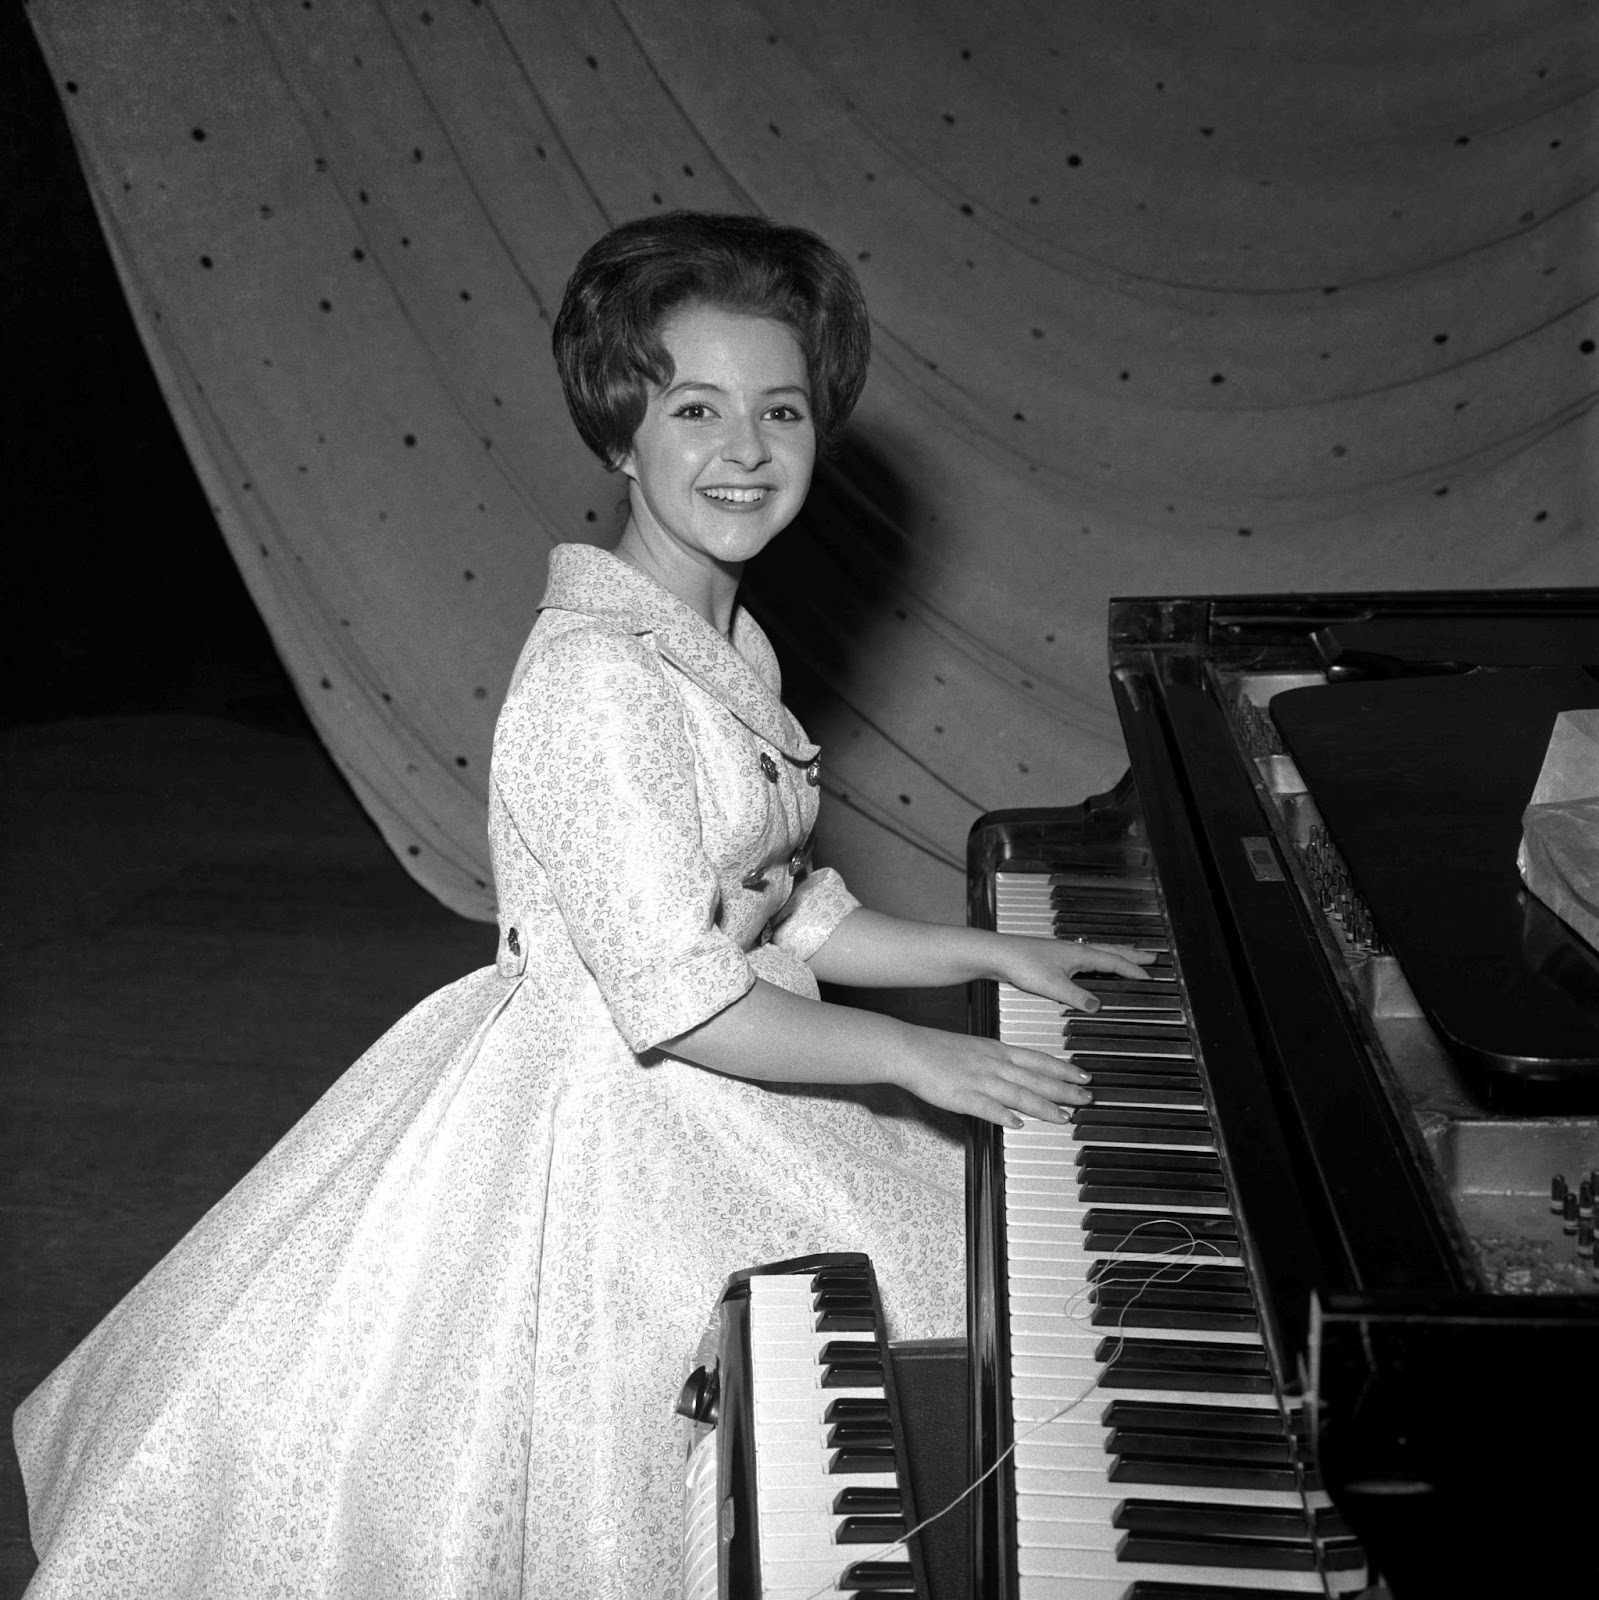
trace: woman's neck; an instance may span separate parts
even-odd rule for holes
[[[697,559],[663,536],[649,537],[635,517],[630,516],[614,554],[654,579],[725,637],[729,637],[743,566],[733,567]]]

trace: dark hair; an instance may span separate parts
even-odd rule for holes
[[[753,216],[674,211],[624,223],[603,236],[582,256],[565,289],[553,332],[553,349],[568,408],[581,438],[608,467],[617,467],[642,422],[650,391],[672,381],[673,363],[661,340],[661,327],[672,311],[693,302],[780,321],[794,330],[806,362],[817,443],[825,449],[848,417],[863,387],[870,350],[869,322],[858,281],[841,256],[809,230]]]

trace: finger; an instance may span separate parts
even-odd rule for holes
[[[1091,1083],[1091,1074],[1074,1061],[1019,1046],[1009,1046],[1005,1059],[1008,1064],[1022,1071],[1039,1075],[1048,1083],[1059,1081],[1076,1084]]]
[[[1125,947],[1084,944],[1079,947],[1082,954],[1072,960],[1073,970],[1112,973],[1125,977],[1142,980],[1149,976],[1143,969],[1158,959],[1154,953]]]
[[[1031,1084],[1012,1082],[1008,1099],[1020,1109],[1025,1109],[1035,1116],[1042,1114],[1031,1108],[1036,1104],[1046,1104],[1052,1107],[1065,1106],[1070,1107],[1090,1104],[1093,1098],[1092,1091],[1087,1085],[1075,1083]]]
[[[1057,1076],[1029,1073],[1024,1068],[1009,1067],[1003,1075],[1003,1081],[1009,1088],[997,1087],[988,1091],[1021,1109],[1028,1109],[1034,1115],[1041,1114],[1031,1108],[1040,1102],[1053,1106],[1077,1106],[1091,1103],[1093,1096],[1090,1087],[1079,1077],[1065,1081]]]

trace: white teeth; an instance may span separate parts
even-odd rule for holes
[[[705,497],[737,503],[753,503],[762,500],[767,492],[764,488],[754,489],[714,488],[700,491]]]

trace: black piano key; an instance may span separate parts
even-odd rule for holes
[[[1150,1056],[1140,1051],[1130,1051],[1120,1054],[1098,1051],[1074,1051],[1073,1058],[1077,1065],[1094,1074],[1101,1072],[1114,1072],[1126,1074],[1152,1074],[1164,1076],[1186,1076],[1198,1082],[1198,1067],[1191,1056]]]
[[[1315,1509],[1313,1518],[1316,1535],[1320,1539],[1333,1540],[1352,1539],[1354,1535],[1343,1514],[1336,1506],[1327,1506]]]
[[[1167,946],[1166,926],[1162,918],[1134,913],[1109,912],[1083,915],[1063,911],[1052,918],[1052,931],[1057,939],[1075,939],[1094,944],[1129,945],[1145,951],[1164,950]]]
[[[851,1564],[838,1580],[837,1589],[844,1594],[896,1595],[914,1595],[915,1591],[909,1561],[863,1561]]]
[[[1206,1105],[1203,1094],[1197,1087],[1177,1089],[1140,1085],[1134,1086],[1105,1084],[1099,1075],[1095,1073],[1092,1084],[1093,1102],[1104,1107],[1127,1106],[1153,1106],[1184,1109],[1202,1109]]]
[[[1230,1586],[1218,1586],[1206,1583],[1172,1582],[1161,1580],[1138,1579],[1122,1593],[1121,1600],[1304,1600],[1300,1591]]]
[[[834,1530],[835,1543],[879,1545],[889,1544],[905,1537],[906,1525],[903,1516],[849,1516]]]
[[[1351,1536],[1320,1541],[1318,1545],[1322,1567],[1329,1570],[1352,1570],[1366,1567],[1366,1557],[1364,1549],[1356,1538]]]
[[[1084,972],[1074,979],[1077,985],[1102,996],[1133,997],[1152,1001],[1157,1000],[1168,1001],[1180,1009],[1181,987],[1175,978],[1129,978],[1118,974]]]
[[[1167,1285],[1157,1280],[1134,1284],[1095,1284],[1088,1292],[1092,1303],[1108,1306],[1132,1304],[1173,1309],[1252,1314],[1255,1308],[1252,1296],[1243,1290],[1233,1292],[1202,1289],[1179,1281]]]
[[[1317,1564],[1315,1547],[1287,1541],[1263,1540],[1234,1541],[1199,1537],[1169,1538],[1129,1533],[1118,1543],[1117,1559],[1124,1562],[1163,1563],[1195,1566],[1230,1567],[1278,1571],[1315,1571]]]
[[[903,1508],[901,1492],[897,1485],[873,1485],[848,1487],[839,1491],[832,1503],[833,1514],[841,1516],[848,1514],[877,1515],[899,1514]]]
[[[835,1424],[828,1428],[824,1443],[831,1448],[851,1449],[859,1447],[892,1448],[894,1441],[892,1428],[886,1423],[845,1422]]]
[[[1221,1503],[1132,1498],[1120,1502],[1112,1518],[1113,1526],[1128,1531],[1176,1536],[1195,1534],[1241,1538],[1260,1537],[1312,1541],[1311,1521],[1303,1509],[1266,1507]]]
[[[819,1308],[824,1301],[842,1307],[848,1305],[852,1307],[871,1306],[873,1302],[872,1285],[864,1279],[828,1276],[816,1276],[810,1284],[813,1306]]]
[[[1216,1289],[1228,1292],[1247,1292],[1247,1280],[1240,1264],[1175,1262],[1164,1263],[1105,1260],[1090,1263],[1086,1281],[1093,1284],[1135,1284],[1154,1281],[1162,1286],[1180,1284],[1196,1288]]]
[[[862,1366],[830,1366],[823,1369],[819,1387],[827,1389],[852,1389],[881,1387],[883,1382],[881,1365],[875,1368]]]
[[[1248,1313],[1151,1306],[1141,1301],[1117,1305],[1100,1305],[1095,1308],[1090,1318],[1091,1326],[1118,1329],[1178,1330],[1250,1333],[1259,1332],[1259,1317],[1252,1312]]]
[[[1106,1453],[1132,1459],[1203,1462],[1254,1466],[1259,1465],[1291,1467],[1294,1463],[1292,1443],[1286,1438],[1246,1438],[1209,1434],[1181,1434],[1166,1432],[1143,1432],[1119,1428],[1111,1430],[1105,1444]]]
[[[1182,1131],[1208,1133],[1212,1131],[1208,1116],[1204,1113],[1185,1110],[1141,1109],[1100,1108],[1090,1104],[1076,1108],[1073,1114],[1073,1122],[1083,1126],[1105,1125],[1129,1129]]]
[[[1094,1091],[1097,1096],[1111,1089],[1124,1089],[1198,1097],[1195,1103],[1200,1108],[1205,1104],[1197,1071],[1187,1069],[1187,1063],[1169,1063],[1166,1071],[1153,1069],[1142,1063],[1127,1070],[1119,1063],[1094,1075]]]
[[[1288,1434],[1281,1413],[1251,1408],[1116,1399],[1101,1414],[1101,1424],[1109,1428],[1121,1427],[1182,1435],[1217,1434],[1244,1437],[1286,1438]]]
[[[819,1314],[814,1321],[815,1332],[862,1332],[874,1330],[877,1326],[875,1317],[868,1313],[858,1313],[839,1311],[830,1311]]]
[[[887,1423],[890,1415],[886,1398],[875,1397],[869,1398],[840,1396],[830,1401],[823,1413],[823,1419],[827,1424],[850,1422]]]
[[[1123,1046],[1111,1039],[1099,1038],[1081,1047],[1072,1046],[1072,1054],[1076,1057],[1091,1056],[1104,1058],[1108,1067],[1114,1070],[1114,1063],[1128,1058],[1150,1061],[1168,1059],[1180,1061],[1194,1060],[1192,1043],[1184,1034],[1167,1039],[1146,1039],[1128,1040]]]
[[[1115,1039],[1120,1040],[1151,1040],[1166,1043],[1179,1038],[1188,1043],[1187,1029],[1179,1024],[1117,1019],[1105,1019],[1096,1015],[1068,1014],[1063,1018],[1065,1037],[1069,1040]]]
[[[1205,1206],[1225,1208],[1231,1204],[1225,1187],[1221,1180],[1203,1172],[1176,1170],[1155,1165],[1143,1168],[1107,1165],[1079,1170],[1076,1181],[1080,1196],[1087,1204],[1089,1188],[1148,1191],[1155,1197],[1146,1202],[1133,1202],[1157,1209],[1164,1205]]]
[[[872,1310],[873,1300],[869,1292],[829,1287],[812,1294],[812,1310]]]
[[[846,1365],[881,1365],[881,1351],[877,1343],[871,1340],[832,1340],[823,1345],[817,1356],[818,1364],[835,1366]]]
[[[1235,1258],[1241,1256],[1241,1248],[1237,1239],[1210,1239],[1192,1242],[1188,1234],[1162,1234],[1154,1229],[1146,1229],[1138,1234],[1116,1233],[1087,1233],[1084,1239],[1084,1249],[1091,1254],[1157,1254],[1190,1253],[1207,1258]]]
[[[1082,1215],[1080,1225],[1086,1232],[1108,1235],[1139,1233],[1144,1238],[1193,1238],[1207,1240],[1238,1240],[1237,1223],[1231,1215],[1189,1213],[1174,1215],[1156,1208],[1149,1209],[1090,1206]]]
[[[1223,1185],[1219,1156],[1213,1152],[1187,1151],[1114,1150],[1087,1148],[1075,1152],[1075,1165],[1082,1172],[1107,1168],[1152,1170],[1213,1175],[1219,1188]]]
[[[1073,879],[1050,880],[1050,895],[1052,903],[1098,903],[1105,900],[1124,900],[1158,908],[1160,904],[1159,892],[1152,879],[1138,879],[1123,877],[1092,879],[1080,876]]]
[[[1103,1018],[1124,1018],[1128,1020],[1151,1019],[1161,1019],[1173,1022],[1183,1020],[1181,1011],[1174,1003],[1168,1006],[1158,1001],[1113,995],[1099,994],[1099,1008],[1093,1013]],[[1082,987],[1082,979],[1080,974],[1075,980]]]
[[[891,1443],[885,1446],[868,1444],[852,1445],[835,1449],[829,1458],[827,1470],[829,1474],[874,1473],[891,1473],[895,1471],[895,1453]]]
[[[1158,1185],[1125,1186],[1101,1184],[1097,1181],[1079,1186],[1079,1199],[1086,1204],[1199,1206],[1216,1204],[1226,1197],[1214,1191],[1177,1189]]]
[[[1094,1360],[1101,1362],[1114,1361],[1125,1366],[1147,1366],[1164,1370],[1187,1369],[1269,1373],[1268,1359],[1263,1347],[1255,1344],[1181,1341],[1106,1337],[1095,1347]]]
[[[1220,1395],[1235,1394],[1272,1395],[1275,1391],[1271,1377],[1264,1375],[1185,1368],[1164,1369],[1139,1366],[1124,1367],[1114,1361],[1104,1369],[1098,1380],[1098,1387],[1105,1389],[1133,1389]]]
[[[1078,1152],[1078,1177],[1080,1183],[1127,1184],[1200,1190],[1215,1194],[1225,1202],[1226,1184],[1218,1167],[1207,1168],[1200,1164],[1209,1158],[1203,1153],[1147,1151],[1127,1151],[1125,1160],[1114,1150],[1095,1149]]]
[[[1110,1482],[1210,1488],[1226,1490],[1270,1490],[1284,1492],[1298,1492],[1300,1485],[1296,1473],[1290,1468],[1176,1461],[1115,1458],[1107,1474]]]

